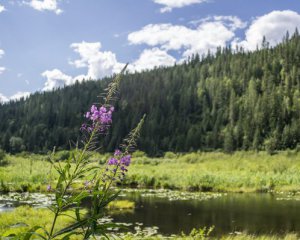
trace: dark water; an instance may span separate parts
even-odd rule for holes
[[[130,223],[143,223],[143,227],[151,227],[155,226],[159,227],[158,232],[164,234],[177,234],[183,232],[188,233],[194,228],[215,226],[213,233],[215,235],[229,234],[235,232],[245,232],[251,234],[283,234],[292,232],[296,232],[300,233],[300,199],[278,200],[279,196],[275,196],[270,194],[229,194],[216,198],[202,201],[196,200],[175,200],[171,201],[165,197],[159,197],[155,194],[150,196],[143,196],[139,193],[128,193],[122,198],[136,202],[136,206],[134,210],[130,212],[125,211],[116,213],[112,216],[115,222]],[[8,211],[20,205],[29,204],[36,207],[44,206],[49,204],[49,197],[41,194],[33,194],[28,197],[26,197],[15,194],[11,196],[5,195],[0,196],[0,218],[1,216],[1,211]]]
[[[140,222],[149,227],[154,226],[159,227],[159,232],[165,234],[179,233],[183,230],[186,234],[194,228],[198,228],[206,226],[215,226],[214,234],[218,235],[231,233],[237,231],[246,232],[250,234],[283,234],[289,232],[300,232],[300,201],[292,200],[276,200],[276,197],[269,194],[231,194],[215,199],[204,201],[191,200],[185,201],[178,200],[172,201],[155,197],[142,197],[138,194],[132,194],[125,197],[136,202],[136,209],[131,213],[126,212],[112,216],[118,222]]]

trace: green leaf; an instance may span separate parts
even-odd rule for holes
[[[70,225],[70,226],[64,228],[54,234],[53,234],[52,238],[56,237],[63,234],[70,232],[83,226],[87,223],[89,219],[85,218],[87,219],[84,219],[75,223]]]

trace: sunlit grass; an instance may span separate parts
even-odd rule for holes
[[[193,191],[214,191],[237,192],[260,192],[273,191],[293,192],[300,191],[300,153],[293,151],[284,151],[272,156],[264,152],[237,152],[231,155],[219,152],[205,153],[201,152],[197,153],[182,154],[166,153],[164,158],[149,158],[139,151],[135,156],[124,185],[137,187],[166,188]],[[52,169],[50,174],[51,165],[46,160],[47,156],[35,155],[26,155],[24,156],[7,156],[8,164],[4,166],[0,166],[0,191],[46,191],[46,185],[50,182],[54,182],[57,177]],[[109,156],[107,155],[94,154],[92,158],[95,164],[103,164]]]
[[[31,229],[32,227],[37,225],[49,230],[51,226],[53,219],[53,214],[50,210],[46,209],[35,209],[28,206],[22,206],[17,208],[10,212],[0,213],[0,236],[7,236],[10,234],[16,234],[23,233]],[[60,216],[58,220],[57,226],[61,227],[65,227],[73,221],[73,219],[69,217],[65,216]],[[69,212],[65,214],[70,214],[74,216],[76,215]],[[42,229],[39,233],[43,234]]]
[[[134,202],[127,200],[116,200],[111,202],[110,202],[107,207],[109,209],[133,209],[135,206],[135,202]]]
[[[231,155],[220,153],[193,153],[168,157],[152,159],[144,157],[139,157],[134,159],[134,164],[131,166],[127,180],[127,184],[135,185],[136,184],[141,187],[159,187],[189,190],[241,192],[266,191],[274,190],[279,191],[296,191],[300,190],[300,154],[296,152],[286,151],[271,156],[264,152],[237,152]]]

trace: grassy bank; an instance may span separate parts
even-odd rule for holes
[[[213,191],[236,192],[262,192],[275,190],[286,192],[295,191],[300,191],[300,153],[293,151],[286,151],[270,156],[265,152],[237,152],[231,155],[217,152],[207,153],[196,153],[182,154],[166,153],[164,157],[160,158],[149,158],[140,152],[135,153],[129,171],[125,184],[128,186],[141,187],[166,188],[193,191]],[[22,155],[14,156],[6,156],[7,164],[0,166],[0,191],[45,191],[47,183],[55,181],[56,175],[50,172],[51,166],[46,160],[47,156],[35,155],[31,154],[27,155]],[[103,164],[109,155],[102,155],[96,154],[92,157],[95,164]],[[60,159],[63,154],[59,153]]]

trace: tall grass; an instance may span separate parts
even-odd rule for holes
[[[264,152],[237,152],[231,155],[218,152],[205,153],[203,152],[184,154],[166,153],[164,157],[158,158],[149,158],[144,154],[140,152],[134,154],[131,166],[127,177],[124,184],[127,186],[176,189],[194,191],[215,191],[238,192],[251,192],[280,191],[300,191],[300,153],[293,151],[284,151],[272,156]],[[49,175],[50,165],[46,160],[46,156],[30,155],[7,156],[8,165],[0,166],[0,191],[44,191],[49,177],[53,181],[58,177],[54,174]],[[107,159],[106,155],[101,155],[96,153],[90,157],[95,164],[103,164],[104,160]]]
[[[272,190],[283,191],[296,191],[300,190],[300,153],[289,151],[285,151],[272,156],[264,152],[237,152],[231,155],[216,152],[208,153],[194,153],[174,155],[169,153],[163,158],[150,159],[146,157],[141,157],[135,158],[126,183],[129,185],[142,187],[169,188],[200,191],[250,192],[257,191],[263,192]]]

